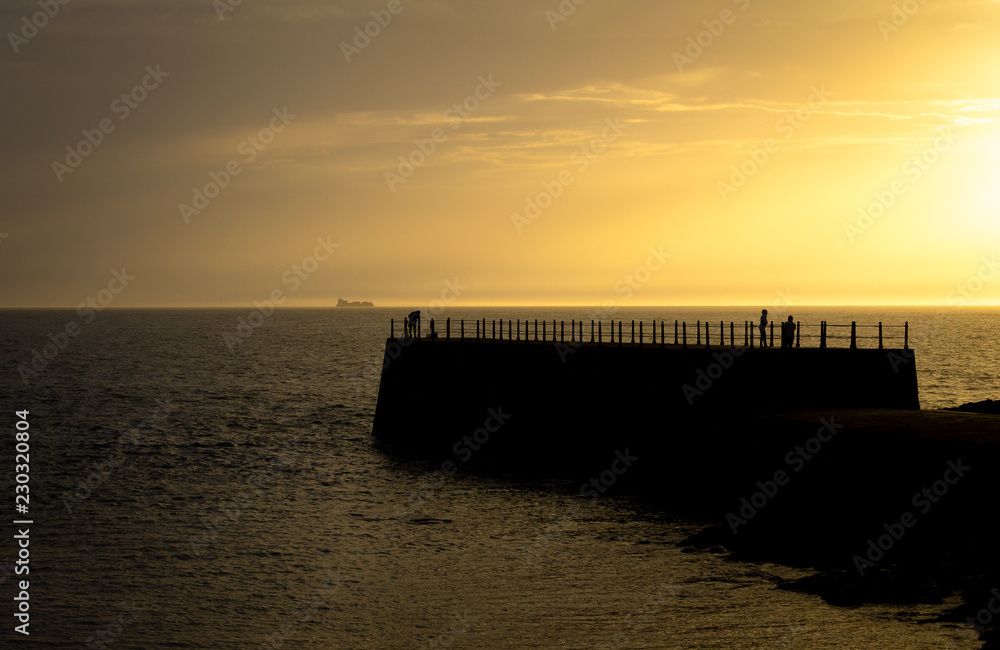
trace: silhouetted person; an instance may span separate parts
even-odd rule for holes
[[[760,348],[767,348],[767,341],[766,328],[768,323],[767,318],[767,310],[763,308],[761,316],[759,328],[760,334]]]
[[[410,313],[408,317],[409,321],[409,329],[410,333],[413,338],[419,338],[420,311],[417,310]]]
[[[793,320],[793,316],[789,315],[788,320],[781,325],[781,348],[792,348],[793,346],[795,332],[796,326]]]

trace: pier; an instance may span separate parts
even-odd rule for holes
[[[760,414],[809,409],[919,409],[915,351],[909,348],[909,324],[798,324],[792,349],[762,348],[752,323],[618,320],[608,321],[442,320],[410,336],[390,322],[372,434],[378,441],[436,455],[448,455],[461,438],[483,428],[488,414],[502,411],[507,418],[475,455],[475,460],[502,459],[543,468],[597,466],[618,449],[642,449],[657,456],[681,454],[713,422],[723,416],[734,435],[758,435]],[[773,342],[780,342],[779,327],[774,327]]]
[[[651,346],[669,347],[734,347],[738,344],[748,348],[760,347],[759,327],[751,321],[743,321],[741,329],[733,322],[718,321],[717,325],[708,321],[642,321],[588,320],[561,321],[506,319],[506,338],[504,319],[459,320],[454,327],[450,318],[445,319],[443,336],[433,318],[429,321],[427,337],[432,340],[490,340],[514,342],[537,342]],[[813,339],[819,348],[833,347],[844,341],[849,348],[868,347],[885,348],[885,344],[900,341],[904,350],[909,350],[909,324],[859,323],[835,324],[821,321],[813,324],[796,322],[793,347],[802,347],[802,339]],[[764,347],[773,347],[775,342],[775,321],[770,321]],[[390,320],[390,339],[396,338],[396,321]],[[423,326],[420,320],[414,338],[422,338]],[[780,347],[781,335],[779,321],[778,340]],[[404,330],[402,335],[405,339],[409,334]]]

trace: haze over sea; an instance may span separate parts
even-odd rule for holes
[[[72,310],[8,310],[0,312],[0,352],[8,377],[3,402],[8,431],[13,431],[14,410],[28,410],[31,436],[31,636],[18,640],[23,647],[218,648],[630,647],[651,648],[979,648],[970,626],[934,620],[956,603],[833,607],[814,596],[774,588],[779,580],[808,575],[809,571],[770,564],[734,562],[709,552],[685,553],[677,543],[706,526],[695,514],[653,508],[629,497],[581,498],[578,485],[550,477],[523,477],[463,471],[445,481],[427,477],[434,464],[388,454],[369,440],[390,317],[400,325],[409,308],[278,310],[230,350],[224,339],[252,310],[104,310],[89,322]],[[778,323],[791,314],[802,323],[910,324],[923,409],[1000,397],[999,308],[915,307],[816,308],[763,305]],[[755,321],[761,308],[620,308],[602,318],[706,322]],[[586,308],[450,308],[424,320],[465,319],[591,320],[598,310]],[[80,330],[46,366],[22,377],[21,368],[72,321]],[[0,559],[4,617],[12,627],[13,545],[8,542]],[[435,426],[435,414],[450,408],[444,395],[413,418],[415,432]],[[13,495],[12,437],[3,444],[5,494]],[[797,377],[771,377],[774,390]],[[8,522],[15,517],[11,497],[3,505]],[[711,458],[691,459],[711,471]]]

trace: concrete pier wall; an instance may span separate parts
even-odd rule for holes
[[[557,467],[607,464],[616,452],[626,448],[682,455],[688,440],[698,437],[703,423],[722,418],[738,427],[745,416],[749,427],[755,414],[810,408],[919,408],[914,351],[910,350],[840,349],[803,348],[787,350],[712,347],[708,349],[627,345],[480,340],[388,340],[372,435],[390,445],[452,457],[457,464],[495,458],[516,459],[519,466]]]

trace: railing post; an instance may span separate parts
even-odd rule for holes
[[[464,319],[460,319],[460,338],[464,340]]]
[[[622,323],[623,322],[619,321],[618,326],[618,342],[620,348],[622,345]]]
[[[499,327],[500,335],[500,339],[502,342],[503,338],[503,320],[501,317],[500,322],[500,329]]]
[[[435,324],[434,318],[430,318],[430,337],[432,341],[436,339]]]
[[[820,348],[824,350],[827,346],[826,335],[826,321],[821,321],[820,328],[821,326],[820,341]]]
[[[880,350],[883,349],[883,328],[881,320],[878,325],[879,329],[878,341],[879,341],[878,347]]]
[[[635,322],[634,318],[631,322],[631,343],[634,344],[635,342]]]
[[[687,349],[686,327],[686,323],[685,321],[682,325],[682,334],[683,338],[682,339],[682,343],[683,349]]]
[[[852,321],[851,328],[851,338],[850,349],[857,349],[856,321]]]
[[[662,349],[665,345],[664,325],[664,321],[661,321],[661,347]]]
[[[709,321],[706,321],[705,342],[706,350],[710,349],[710,325]]]
[[[770,323],[770,336],[769,340],[768,347],[773,349],[774,345],[774,323],[773,319]]]
[[[393,339],[395,338],[394,333],[394,319],[390,319],[390,338]]]
[[[639,347],[642,348],[643,346],[643,327],[642,322],[640,319],[639,328]],[[655,329],[654,327],[654,331],[655,333]]]
[[[612,344],[615,342],[614,335],[614,322],[612,318],[611,322],[610,327],[611,334],[610,332],[610,341]]]
[[[655,345],[656,343],[656,331],[655,320],[654,318],[652,325],[652,344]],[[640,333],[641,331],[641,323],[640,325]],[[641,341],[641,337],[640,335],[640,339]]]
[[[509,341],[513,340],[511,336],[512,323],[511,319],[508,319],[508,341]]]
[[[734,324],[731,320],[730,327],[730,346],[734,348],[735,348],[735,333]]]
[[[496,319],[492,320],[492,334],[491,338],[496,340]]]
[[[534,339],[537,343],[538,339],[538,321],[536,318],[534,321]]]
[[[594,335],[595,330],[594,327],[594,319],[592,319],[591,324],[591,342],[592,344],[595,340]]]
[[[520,319],[517,319],[517,329],[515,335],[515,340],[518,341],[520,340]]]
[[[446,340],[450,340],[450,317],[446,317]]]
[[[676,346],[679,342],[678,337],[678,322],[676,319],[675,322],[674,343]]]
[[[748,325],[748,321],[744,321],[744,347],[749,347],[748,329],[749,329]]]
[[[476,340],[478,341],[480,338],[480,322],[477,318],[476,325]]]
[[[543,343],[546,339],[546,322],[544,319],[542,322],[542,339]]]
[[[904,325],[904,350],[908,350],[908,320]]]
[[[602,325],[600,321],[599,320],[597,324],[598,328],[598,345],[601,346],[602,344]]]
[[[697,330],[696,339],[696,345],[700,347],[701,341],[700,320],[696,323]]]
[[[800,322],[796,322],[796,348],[800,347],[801,326],[801,322],[799,321]]]
[[[750,348],[754,348],[754,328],[751,324],[749,327],[749,346]]]
[[[720,321],[720,345],[723,346],[725,345],[725,338],[724,321]]]
[[[565,341],[564,334],[564,321],[560,321],[560,342],[564,342]],[[555,328],[555,322],[554,324],[554,330]]]

